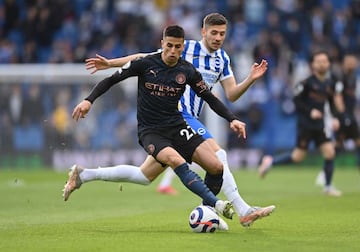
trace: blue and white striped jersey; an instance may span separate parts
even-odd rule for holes
[[[230,59],[226,52],[222,49],[219,49],[213,53],[209,53],[202,41],[189,40],[185,40],[185,45],[184,50],[182,54],[182,58],[189,62],[193,64],[197,70],[201,73],[203,78],[205,82],[209,88],[211,90],[215,84],[232,76],[233,74],[230,64]],[[191,88],[191,87],[187,85],[184,93],[180,100],[179,109],[180,111],[188,113],[196,118],[200,117],[200,113],[203,106],[204,101],[199,97],[196,94]]]

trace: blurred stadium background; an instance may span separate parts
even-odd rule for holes
[[[259,81],[237,102],[229,105],[247,124],[248,137],[246,141],[239,140],[229,131],[225,122],[207,110],[203,119],[220,143],[229,150],[229,159],[232,168],[245,167],[255,167],[263,153],[274,153],[292,148],[295,141],[295,119],[292,92],[293,85],[309,73],[307,61],[310,52],[319,47],[327,49],[332,59],[334,71],[338,71],[341,57],[345,51],[360,52],[360,0],[197,0],[107,0],[0,0],[0,167],[52,167],[59,170],[66,169],[75,162],[89,167],[125,163],[140,164],[146,153],[138,146],[136,131],[136,80],[130,78],[125,85],[117,85],[103,98],[98,100],[87,118],[76,125],[71,119],[72,109],[89,91],[93,85],[114,70],[99,72],[94,75],[85,70],[84,60],[98,53],[109,58],[140,52],[150,52],[158,49],[162,30],[167,24],[177,23],[185,28],[187,39],[200,39],[201,19],[210,12],[219,12],[226,16],[230,23],[224,47],[231,57],[234,71],[239,82],[245,77],[252,63],[265,59],[270,63],[266,77]],[[217,89],[218,95],[222,97],[222,91]]]

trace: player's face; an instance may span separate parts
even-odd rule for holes
[[[343,67],[346,72],[350,72],[356,70],[358,66],[358,61],[356,56],[352,55],[346,55],[344,58],[343,63]]]
[[[222,47],[223,44],[225,39],[227,27],[226,25],[214,25],[212,26],[208,26],[204,28],[202,28],[202,33],[203,41],[205,45],[210,52],[213,52],[217,50]]]
[[[170,37],[166,37],[161,41],[162,49],[162,59],[167,65],[172,66],[176,65],[179,59],[184,48],[184,39],[182,38]]]
[[[313,70],[315,74],[323,75],[326,74],[330,67],[330,62],[328,56],[325,54],[316,54],[314,58],[312,64],[312,70]]]

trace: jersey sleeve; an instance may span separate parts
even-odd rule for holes
[[[84,99],[89,101],[92,103],[99,97],[106,92],[114,85],[121,81],[126,79],[132,76],[137,76],[140,74],[141,70],[142,63],[141,58],[137,60],[131,61],[127,63],[121,68],[118,70],[112,75],[111,76],[104,79],[97,84],[95,86],[90,93],[90,94]]]
[[[306,81],[302,81],[296,85],[294,91],[294,101],[296,108],[296,110],[302,113],[306,114],[310,114],[312,108],[305,100],[307,92],[307,88]]]
[[[204,99],[208,104],[212,110],[225,119],[230,122],[237,118],[236,117],[217,97],[213,95],[213,94],[209,89],[202,78],[201,74],[197,71],[195,69],[195,73],[193,78],[191,81],[191,86],[198,96]]]
[[[219,80],[222,81],[228,78],[233,76],[234,75],[231,67],[231,61],[229,55],[223,50],[222,49],[221,53],[224,63],[222,72]]]

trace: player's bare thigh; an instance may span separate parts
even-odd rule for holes
[[[146,177],[150,181],[152,181],[156,179],[167,167],[163,167],[159,162],[155,160],[153,156],[149,155],[148,155],[146,159],[142,164],[140,167],[141,170]]]
[[[199,145],[196,149],[193,155],[192,160],[199,165],[204,169],[211,174],[218,174],[222,172],[223,168],[223,166],[221,162],[217,157],[215,153],[215,152],[207,141],[205,141]]]
[[[328,142],[324,142],[320,147],[320,150],[324,159],[334,159],[335,155],[335,147],[333,143],[334,142],[329,141]]]
[[[156,159],[162,163],[166,164],[172,168],[174,169],[179,166],[185,163],[186,163],[186,161],[174,148],[170,147],[165,147],[157,154]]]
[[[220,147],[213,138],[209,138],[205,140],[210,146],[214,152],[216,152],[220,150],[221,149]]]

